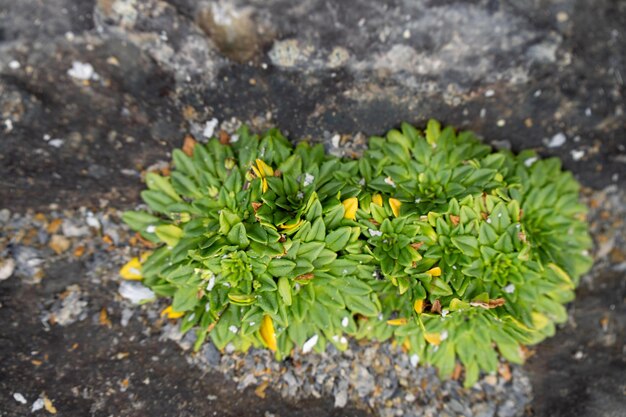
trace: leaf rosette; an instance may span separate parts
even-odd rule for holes
[[[135,258],[126,276],[141,280],[158,295],[173,300],[164,313],[170,318],[180,317],[182,331],[197,330],[196,349],[209,337],[220,350],[230,343],[238,350],[266,346],[283,359],[294,349],[324,351],[328,343],[345,350],[349,337],[379,340],[396,339],[414,358],[437,366],[443,376],[450,376],[459,360],[464,365],[466,386],[473,385],[481,371],[492,372],[498,368],[498,353],[510,362],[523,362],[520,345],[536,343],[553,334],[555,326],[568,318],[563,304],[571,300],[578,278],[590,268],[591,260],[586,252],[591,245],[584,217],[586,208],[578,202],[579,186],[570,174],[562,171],[558,159],[539,160],[533,153],[494,152],[468,132],[457,133],[450,127],[443,128],[434,120],[422,132],[407,124],[383,137],[371,137],[369,148],[360,160],[346,160],[327,155],[321,145],[298,144],[295,148],[276,128],[259,137],[244,127],[237,132],[237,140],[225,145],[215,139],[194,146],[191,156],[178,149],[173,152],[173,169],[169,177],[148,172],[142,197],[150,210],[126,212],[123,219],[144,238],[160,246],[141,264]]]

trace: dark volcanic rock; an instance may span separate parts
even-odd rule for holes
[[[626,371],[626,362],[623,355],[626,330],[626,309],[623,302],[626,291],[622,272],[614,273],[607,272],[579,290],[573,306],[573,317],[570,323],[560,330],[555,337],[544,342],[538,348],[539,354],[529,361],[529,367],[534,374],[535,413],[540,416],[565,417],[578,414],[610,417],[623,415],[626,405],[623,390],[624,375]]]
[[[112,329],[102,326],[95,326],[87,320],[45,331],[38,317],[33,314],[33,307],[43,295],[32,287],[17,287],[18,281],[0,283],[0,321],[2,325],[0,331],[0,362],[2,366],[0,373],[0,416],[28,416],[33,402],[45,391],[54,398],[54,405],[62,416],[177,416],[184,417],[218,415],[223,417],[286,415],[306,417],[325,416],[365,416],[364,412],[353,409],[333,409],[332,402],[312,399],[295,404],[284,400],[268,389],[264,402],[255,396],[253,388],[241,393],[236,391],[236,383],[226,381],[220,374],[207,374],[187,363],[184,353],[173,343],[143,336],[142,324],[134,321],[126,327],[120,326],[118,315],[110,317],[115,323]],[[110,300],[104,298],[89,301],[96,304],[95,311],[106,306],[111,308]],[[28,405],[21,405],[12,397],[17,391],[28,400]],[[49,280],[61,279],[58,271],[51,270]]]
[[[545,155],[560,155],[585,185],[600,187],[624,178],[626,151],[622,142],[625,125],[624,107],[625,41],[622,29],[626,24],[625,4],[606,1],[524,2],[375,2],[367,0],[333,3],[318,1],[295,3],[287,1],[223,2],[104,0],[78,3],[57,0],[40,7],[38,2],[3,2],[0,26],[4,41],[0,45],[0,106],[3,128],[0,197],[18,206],[45,206],[52,201],[75,205],[123,195],[132,197],[124,205],[136,201],[137,179],[123,175],[120,170],[141,168],[158,160],[190,130],[189,123],[201,123],[212,118],[252,121],[261,115],[289,132],[294,139],[307,137],[326,142],[334,134],[379,134],[405,120],[420,124],[430,117],[478,132],[489,141],[508,141],[514,150],[537,148]],[[91,65],[97,77],[84,81],[67,75],[74,62]],[[547,147],[554,135],[564,135],[566,140],[560,147]],[[58,150],[44,141],[43,137],[64,140]],[[94,163],[101,167],[95,176],[87,168]]]

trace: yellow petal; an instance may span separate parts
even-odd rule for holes
[[[229,293],[228,296],[232,303],[238,305],[250,305],[254,302],[256,298],[254,295],[238,294]]]
[[[380,194],[376,194],[372,196],[372,203],[382,207],[383,205],[383,200],[381,195]]]
[[[394,198],[390,198],[389,201],[390,206],[395,217],[398,217],[400,213],[401,202],[398,200]]]
[[[251,167],[254,173],[257,178],[261,178],[262,177],[261,173],[257,167],[253,165],[251,166],[253,167]]]
[[[426,333],[425,332],[424,337],[427,342],[436,346],[440,345],[441,341],[441,337],[440,333]]]
[[[407,324],[407,318],[397,318],[395,319],[387,320],[387,324],[391,325],[392,326],[399,326]]]
[[[262,184],[262,192],[264,193],[266,192],[268,188],[268,184],[266,178],[262,178],[261,180]]]
[[[55,414],[57,413],[57,409],[54,406],[52,402],[48,397],[44,395],[43,402],[44,400],[44,408],[51,414]]]
[[[274,171],[272,167],[266,164],[263,160],[260,159],[256,159],[256,163],[260,174],[259,176],[262,177],[274,176]]]
[[[406,351],[410,351],[411,349],[411,344],[409,339],[405,339],[402,345],[403,347]]]
[[[423,310],[424,304],[424,300],[416,300],[414,303],[414,309],[416,313],[421,314]]]
[[[425,272],[428,274],[432,276],[437,277],[441,276],[442,272],[440,267],[435,267]]]
[[[134,257],[122,267],[119,272],[120,276],[124,279],[129,280],[142,280],[141,269],[141,263],[138,257]]]
[[[305,222],[301,219],[296,220],[291,220],[284,224],[279,226],[282,230],[290,231],[294,230],[302,225]]]
[[[140,254],[139,259],[142,264],[145,262],[152,253],[152,251],[145,251]]]
[[[547,316],[537,312],[532,312],[531,314],[533,325],[537,330],[540,330],[547,326],[550,322],[550,321]]]
[[[553,270],[564,283],[566,283],[568,288],[574,290],[575,286],[571,278],[565,271],[555,264],[551,262],[548,266],[548,267]]]
[[[272,320],[270,316],[265,315],[262,321],[260,331],[261,337],[262,339],[270,350],[275,351],[277,350],[277,346],[275,332]]]
[[[358,200],[356,197],[352,197],[347,199],[342,202],[342,204],[344,207],[345,211],[344,218],[351,220],[355,220],[358,207]]]
[[[160,315],[162,317],[166,315],[168,319],[176,319],[181,317],[186,313],[182,312],[178,312],[173,310],[172,306],[168,306],[168,307],[162,310]]]

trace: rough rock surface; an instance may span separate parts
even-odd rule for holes
[[[430,117],[477,132],[496,146],[538,149],[542,155],[559,155],[585,186],[600,190],[611,185],[623,190],[626,183],[625,95],[626,61],[626,2],[573,0],[377,1],[199,0],[0,0],[0,207],[19,212],[85,206],[127,208],[137,205],[141,170],[168,158],[166,154],[190,132],[200,139],[207,122],[216,118],[224,129],[242,119],[257,129],[276,124],[293,138],[323,142],[331,152],[352,155],[365,145],[365,136],[384,132],[404,120],[420,124]],[[220,410],[222,415],[241,415],[253,409],[281,415],[356,415],[362,411],[333,411],[333,398],[290,404],[271,393],[265,401],[248,395],[231,403],[233,385],[213,376],[205,380],[197,369],[186,368],[176,348],[151,339],[135,339],[142,326],[111,332],[79,319],[87,312],[95,314],[106,298],[87,299],[72,291],[66,304],[54,296],[80,283],[91,264],[62,263],[45,272],[43,254],[28,247],[0,247],[12,256],[2,261],[0,332],[0,415],[18,415],[12,387],[28,387],[31,401],[54,384],[64,389],[67,404],[94,415],[133,415],[132,402],[110,393],[129,371],[151,379],[133,394],[154,412],[185,416],[185,410]],[[532,375],[536,416],[619,415],[625,407],[623,394],[624,296],[623,242],[608,233],[621,227],[605,220],[596,240],[601,268],[582,286],[569,323],[556,337],[539,346],[528,367]],[[49,309],[56,304],[66,309],[68,325],[43,332],[40,321],[21,300]],[[62,358],[74,347],[76,362],[96,369],[89,377],[75,375]],[[34,351],[50,352],[50,363],[24,371]],[[123,351],[134,352],[135,361],[112,367],[105,360]],[[85,377],[94,391],[75,395],[72,389]],[[622,215],[619,201],[605,211],[616,223]],[[164,381],[174,375],[193,375],[174,388]],[[152,352],[161,352],[169,361],[150,362]],[[171,399],[157,393],[168,389]]]
[[[177,0],[20,1],[0,0],[0,118],[2,141],[0,197],[15,206],[45,206],[52,202],[77,205],[106,197],[131,206],[136,200],[138,185],[132,171],[156,162],[174,145],[180,145],[184,134],[214,117],[223,122],[233,117],[250,122],[273,123],[287,130],[293,137],[328,142],[333,135],[378,134],[404,120],[419,123],[430,117],[474,130],[500,146],[540,149],[544,155],[560,155],[586,185],[600,187],[612,181],[622,183],[626,152],[623,141],[624,103],[626,4],[612,1],[567,1],[379,2],[364,0],[345,2],[236,1],[228,2]],[[89,65],[93,73],[88,79],[72,77],[68,72],[75,63]],[[555,135],[566,140],[557,147],[548,147]]]

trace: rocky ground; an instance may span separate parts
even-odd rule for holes
[[[146,0],[0,0],[0,210],[0,294],[0,416],[56,412],[60,415],[359,415],[393,413],[413,407],[414,412],[457,415],[620,416],[626,408],[624,332],[625,323],[624,182],[626,175],[626,118],[624,111],[626,64],[626,3],[618,1],[400,1],[292,2],[285,0],[246,1]],[[402,366],[402,354],[384,346],[351,348],[376,385],[386,384],[385,378],[398,378],[398,389],[384,401],[376,399],[368,387],[359,387],[352,375],[353,357],[332,382],[308,379],[295,369],[325,369],[336,357],[304,358],[302,363],[282,364],[274,374],[244,379],[253,366],[271,366],[263,354],[253,354],[254,365],[235,355],[191,357],[183,352],[186,345],[148,306],[134,307],[119,296],[116,269],[135,247],[117,220],[117,211],[137,205],[141,171],[168,158],[168,152],[190,134],[199,139],[222,128],[229,131],[242,119],[258,130],[276,124],[293,138],[323,142],[330,152],[357,156],[368,135],[381,133],[405,120],[421,125],[429,116],[477,132],[496,147],[535,148],[544,156],[557,155],[585,186],[596,247],[597,266],[582,283],[567,324],[552,338],[537,347],[527,365],[484,378],[476,389],[460,391],[456,382],[441,383],[425,368],[406,375],[381,371],[366,355],[388,356]],[[416,387],[406,383],[418,379],[432,381],[433,387]],[[303,386],[291,395],[289,386]]]

